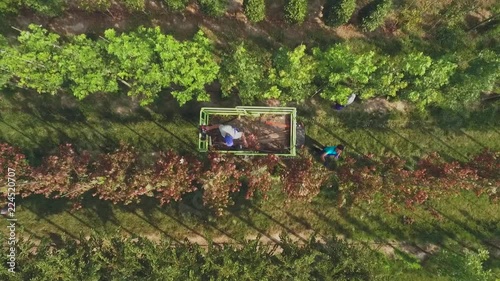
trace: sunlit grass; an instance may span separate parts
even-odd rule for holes
[[[226,236],[237,241],[256,235],[270,236],[283,231],[291,233],[316,232],[322,235],[338,235],[357,242],[368,241],[404,241],[420,245],[431,244],[446,246],[457,242],[466,247],[488,247],[491,240],[500,236],[500,206],[467,192],[455,197],[429,202],[426,206],[390,213],[376,204],[342,209],[337,208],[334,188],[326,188],[311,202],[288,202],[277,186],[270,192],[269,201],[236,199],[237,204],[229,208],[226,217],[213,218],[209,211],[201,207],[199,195],[189,195],[181,203],[171,203],[161,208],[153,198],[132,206],[118,206],[92,198],[85,198],[82,210],[72,211],[70,203],[63,200],[48,200],[36,195],[18,201],[17,219],[25,234],[40,238],[56,234],[77,237],[81,234],[119,232],[132,235],[144,235],[153,239],[165,235],[181,241],[188,237],[215,237]],[[122,142],[132,145],[143,154],[169,149],[197,154],[197,108],[180,110],[174,106],[155,105],[149,109],[127,107],[122,114],[116,114],[116,106],[94,104],[98,101],[84,101],[67,109],[59,105],[60,100],[51,98],[33,99],[39,103],[20,105],[16,97],[1,99],[0,139],[22,148],[34,165],[39,163],[40,157],[51,154],[61,143],[73,143],[77,148],[106,153],[114,149]],[[500,129],[496,124],[497,108],[493,107],[476,112],[468,117],[451,117],[450,113],[442,114],[415,114],[411,113],[368,114],[349,108],[340,112],[331,111],[328,104],[301,107],[299,117],[306,125],[308,136],[324,145],[343,143],[347,146],[346,154],[398,155],[410,162],[430,152],[437,151],[448,160],[465,160],[485,148],[500,150]],[[405,224],[403,216],[411,218],[413,223]],[[439,216],[430,215],[431,208],[438,212]]]

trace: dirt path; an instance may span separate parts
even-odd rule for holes
[[[97,11],[91,12],[82,10],[75,6],[67,8],[61,15],[54,17],[49,17],[37,15],[30,11],[24,10],[18,15],[9,20],[9,24],[17,28],[24,29],[31,23],[39,24],[57,33],[65,35],[86,34],[97,38],[105,29],[112,28],[122,31],[134,29],[139,26],[160,26],[164,32],[172,34],[179,39],[189,39],[201,28],[209,33],[213,39],[221,45],[226,45],[230,42],[237,42],[242,40],[253,43],[265,48],[275,48],[285,45],[293,48],[299,44],[316,45],[334,43],[344,39],[365,37],[352,25],[335,28],[325,26],[322,20],[322,9],[323,1],[315,0],[309,3],[309,12],[305,22],[300,25],[286,23],[284,16],[284,0],[279,0],[274,2],[266,8],[266,20],[255,24],[249,23],[244,14],[242,0],[235,0],[231,1],[224,16],[215,18],[205,15],[196,3],[191,3],[183,12],[172,12],[167,10],[162,1],[156,0],[147,0],[145,12],[129,12],[123,7],[116,4],[104,11]]]
[[[419,260],[423,260],[430,255],[438,251],[440,247],[434,244],[418,245],[411,243],[392,240],[390,241],[359,241],[348,239],[347,242],[369,247],[374,250],[379,251],[390,257],[394,257],[400,252],[413,256]],[[245,241],[250,241],[258,239],[261,244],[266,245],[273,246],[281,243],[281,233],[276,232],[265,235],[259,235],[253,234],[245,236]],[[299,245],[304,245],[311,237],[314,233],[311,231],[303,231],[303,232],[292,234],[293,233],[288,233],[290,239]],[[241,245],[243,241],[238,241],[226,235],[219,236],[210,238],[214,244],[225,245]],[[207,247],[210,244],[207,238],[200,235],[192,235],[185,238],[189,243],[197,244],[203,247]],[[159,235],[146,235],[145,237],[155,242],[159,242],[161,238]],[[318,242],[324,243],[326,239],[322,236],[317,234],[316,238]],[[336,235],[337,239],[345,240],[345,238],[341,235]],[[275,252],[279,254],[282,250],[279,246]],[[492,252],[492,254],[500,255],[500,253]]]

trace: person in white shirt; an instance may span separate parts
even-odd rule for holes
[[[244,133],[239,131],[235,128],[229,125],[216,124],[214,125],[210,125],[206,126],[206,125],[201,126],[201,128],[202,132],[206,133],[217,128],[218,128],[224,140],[224,143],[229,147],[233,146],[234,144],[233,140],[236,139],[241,139],[245,147],[249,147]]]

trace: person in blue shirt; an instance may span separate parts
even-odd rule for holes
[[[339,158],[342,153],[344,149],[344,145],[340,144],[336,146],[326,146],[322,151],[321,159],[325,164],[326,160],[326,157],[333,157],[337,159]]]

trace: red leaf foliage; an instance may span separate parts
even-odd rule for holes
[[[23,190],[24,195],[28,195],[31,193],[42,194],[47,197],[58,198],[62,196],[66,196],[70,198],[75,198],[87,191],[89,187],[88,183],[90,156],[88,153],[78,154],[70,144],[59,145],[58,152],[54,155],[46,157],[40,166],[33,169],[30,176],[32,181],[28,189]]]

